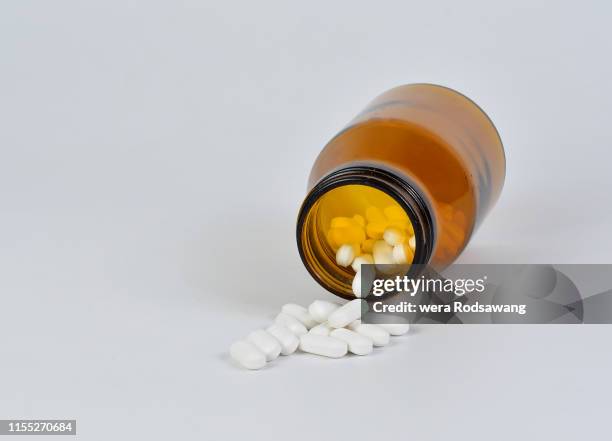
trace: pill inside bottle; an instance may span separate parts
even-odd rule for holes
[[[412,262],[414,251],[409,245],[410,241],[415,235],[413,224],[405,208],[390,195],[375,187],[361,184],[350,184],[333,188],[321,195],[313,204],[304,220],[304,258],[311,262],[318,277],[323,277],[325,285],[333,287],[334,292],[349,299],[354,296],[352,285],[361,264],[378,263],[397,263],[408,264]]]

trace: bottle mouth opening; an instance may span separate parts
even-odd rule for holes
[[[355,298],[352,288],[352,282],[356,272],[349,266],[341,266],[336,261],[336,250],[344,242],[349,243],[362,240],[364,233],[359,233],[352,230],[335,230],[332,223],[360,222],[366,221],[368,229],[364,224],[365,240],[381,240],[377,225],[371,225],[372,206],[381,210],[395,207],[404,213],[409,226],[407,232],[414,234],[414,246],[410,262],[420,267],[428,263],[432,253],[434,238],[434,228],[431,213],[424,199],[414,186],[392,172],[379,167],[365,166],[353,166],[339,169],[322,178],[311,190],[305,199],[299,212],[296,232],[299,254],[305,266],[313,278],[323,287],[334,294],[347,299]]]

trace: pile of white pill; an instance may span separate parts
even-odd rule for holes
[[[332,302],[321,300],[314,301],[308,308],[295,304],[285,304],[276,318],[274,323],[265,330],[261,329],[251,332],[246,339],[235,342],[230,348],[230,357],[246,369],[260,369],[281,355],[290,355],[298,349],[305,352],[333,358],[340,358],[347,354],[366,355],[372,352],[373,348],[388,345],[391,336],[402,335],[408,332],[409,324],[365,324],[360,321],[363,300],[355,299],[342,305]]]

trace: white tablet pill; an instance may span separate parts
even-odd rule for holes
[[[322,323],[310,329],[309,332],[311,334],[328,336],[331,332],[333,329],[326,323]]]
[[[258,349],[255,345],[247,341],[237,341],[230,346],[230,353],[231,357],[242,366],[248,369],[259,369],[266,365],[266,355]]]
[[[348,348],[347,343],[341,340],[327,336],[312,334],[308,333],[300,337],[300,349],[305,352],[333,358],[340,358],[347,354]]]
[[[339,328],[344,327],[353,322],[361,317],[361,310],[363,301],[360,299],[355,299],[345,304],[330,314],[328,318],[328,324],[333,328]]]
[[[316,300],[309,306],[308,311],[311,317],[320,323],[326,322],[330,314],[340,307],[338,303],[322,300]]]
[[[344,328],[334,329],[330,334],[330,337],[339,339],[346,342],[348,346],[348,350],[352,353],[358,355],[366,355],[372,352],[373,348],[373,344],[372,340],[351,330]]]
[[[388,344],[390,339],[390,333],[386,330],[380,326],[373,324],[364,324],[359,321],[350,324],[348,328],[366,337],[372,339],[374,346],[384,346]]]
[[[395,246],[404,242],[406,237],[405,233],[401,229],[392,227],[386,229],[383,234],[383,238],[390,246]]]
[[[340,246],[336,253],[336,261],[338,265],[345,267],[349,266],[353,261],[355,257],[355,246],[347,244],[343,244],[345,245]]]
[[[416,241],[415,236],[411,236],[408,243],[409,243],[409,247],[414,251],[416,246]]]
[[[281,355],[289,355],[295,352],[295,351],[299,345],[299,338],[293,333],[285,326],[280,324],[273,324],[267,328],[267,332],[277,339],[281,347]]]
[[[413,256],[413,252],[411,248],[406,244],[398,244],[393,248],[392,255],[394,263],[399,264],[404,264],[412,262]]]
[[[374,262],[372,255],[368,254],[363,254],[355,258],[351,266],[354,271],[356,272],[360,271],[361,267],[361,265],[366,264],[373,264]]]
[[[352,282],[352,290],[355,297],[360,298],[362,297],[362,280],[361,271],[357,271]]]
[[[281,310],[285,313],[294,317],[298,320],[308,329],[312,328],[318,324],[318,322],[312,318],[307,309],[301,305],[290,303],[283,306]]]
[[[293,333],[298,337],[308,332],[307,331],[306,327],[298,320],[294,317],[285,313],[281,312],[276,316],[275,323],[283,325],[289,329]]]
[[[393,264],[393,248],[383,240],[380,240],[374,243],[373,250],[373,257],[375,264],[380,265],[386,265]]]
[[[260,329],[252,332],[247,336],[247,340],[256,346],[260,351],[264,353],[266,357],[266,361],[271,361],[277,358],[281,351],[281,346],[278,340],[265,330]]]
[[[377,324],[391,334],[393,336],[397,336],[406,334],[409,330],[410,326],[407,324],[398,323],[396,324]]]

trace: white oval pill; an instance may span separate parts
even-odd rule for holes
[[[361,271],[357,271],[357,272],[353,279],[352,286],[352,291],[355,296],[356,297],[361,298],[362,296],[362,280]]]
[[[398,244],[393,249],[392,255],[394,263],[399,264],[405,264],[412,260],[413,256],[412,250],[405,244]]]
[[[405,241],[405,233],[401,230],[397,228],[392,227],[386,229],[383,234],[383,238],[390,246],[395,246]]]
[[[247,341],[237,341],[230,346],[230,353],[231,357],[242,366],[248,369],[259,369],[266,365],[266,355],[258,349],[255,345]]]
[[[395,324],[377,324],[391,334],[393,336],[397,336],[406,334],[409,330],[409,324],[406,324],[399,323]]]
[[[328,301],[322,300],[316,300],[309,306],[308,311],[311,317],[320,323],[326,322],[328,318],[331,313],[340,307],[340,305],[336,303]]]
[[[307,331],[306,327],[299,321],[294,317],[285,313],[281,312],[276,316],[275,323],[283,325],[289,329],[293,333],[298,337],[308,332]]]
[[[352,353],[358,355],[367,355],[373,351],[373,344],[372,340],[351,330],[344,328],[334,329],[330,334],[330,337],[339,339],[346,342],[348,346],[348,350]]]
[[[281,351],[281,347],[279,341],[265,330],[260,329],[252,332],[247,336],[247,340],[256,346],[259,350],[265,354],[267,361],[271,361],[277,358]]]
[[[351,266],[354,271],[358,272],[363,264],[373,264],[374,262],[372,255],[368,254],[363,254],[355,258]]]
[[[312,328],[319,323],[311,317],[307,309],[301,305],[290,303],[283,306],[281,310],[285,313],[290,315],[294,317],[298,320],[308,329]]]
[[[333,329],[326,323],[322,323],[310,329],[309,332],[311,334],[328,336],[331,332]]]
[[[328,324],[333,328],[339,328],[344,327],[356,320],[360,318],[361,314],[361,310],[363,301],[359,299],[355,299],[345,304],[330,314],[328,320]]]
[[[349,324],[348,328],[366,337],[372,339],[374,346],[384,346],[388,344],[390,339],[390,333],[386,330],[380,326],[373,324],[364,324],[360,322],[357,322]]]
[[[273,324],[267,328],[267,332],[277,339],[281,347],[281,355],[289,355],[295,352],[299,344],[299,340],[297,336],[289,330],[286,326],[279,324]]]
[[[393,264],[393,248],[386,242],[382,240],[375,241],[373,248],[373,257],[375,264],[384,265]]]
[[[300,337],[300,349],[305,352],[335,358],[340,358],[347,354],[348,348],[347,342],[327,336],[312,334],[308,333]]]
[[[408,242],[410,248],[414,251],[416,246],[416,241],[415,236],[411,236]]]
[[[346,267],[351,264],[355,257],[355,247],[351,245],[344,244],[337,250],[336,255],[336,263],[341,266]]]

